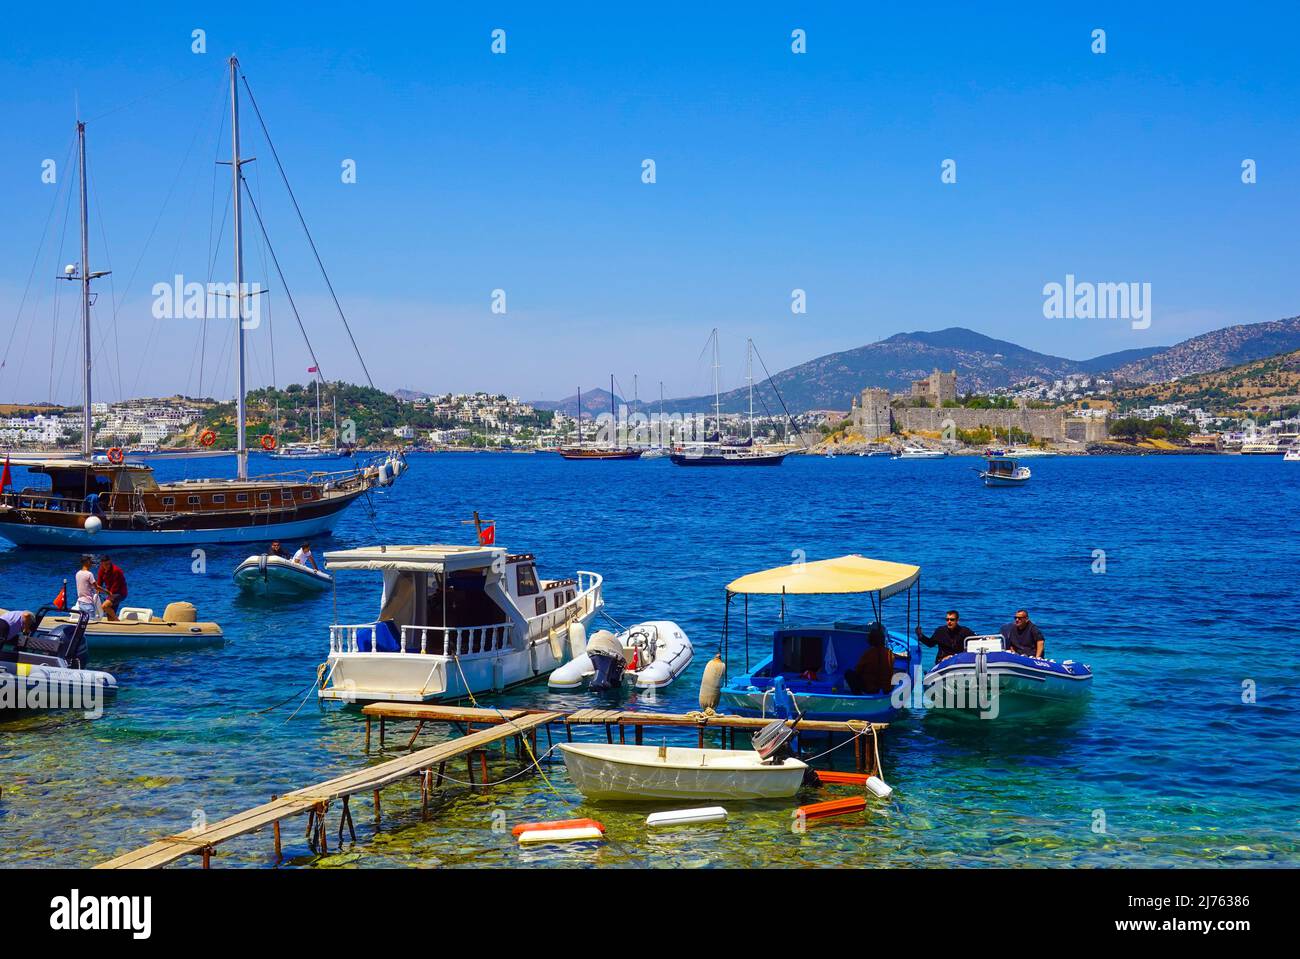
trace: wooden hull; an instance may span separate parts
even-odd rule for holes
[[[641,458],[643,451],[630,449],[626,450],[562,450],[557,451],[563,459],[579,461],[584,460],[634,460]]]
[[[759,454],[705,454],[693,456],[688,454],[673,453],[670,457],[673,464],[680,466],[713,467],[737,467],[780,466],[788,453]]]

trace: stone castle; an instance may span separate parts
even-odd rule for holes
[[[1068,409],[1029,409],[1022,400],[1016,410],[944,408],[942,403],[957,400],[956,371],[942,372],[936,369],[927,377],[912,382],[909,393],[895,397],[889,390],[873,387],[865,388],[853,401],[850,416],[854,431],[871,440],[888,437],[894,432],[942,432],[950,424],[956,429],[971,431],[982,428],[1003,432],[1010,426],[1036,438],[1059,442],[1069,440],[1084,442],[1104,441],[1108,435],[1106,417],[1080,416]],[[906,406],[895,409],[892,402],[897,398],[907,400],[919,397],[926,399],[929,407]]]

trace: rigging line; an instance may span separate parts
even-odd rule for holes
[[[796,435],[798,435],[798,430],[779,390],[774,379],[768,370],[763,359],[756,346],[751,344],[755,355],[759,359],[769,383],[781,404],[782,408],[785,413],[790,426]]]
[[[56,188],[41,236],[15,317],[3,356],[0,360],[0,379],[3,374],[29,293],[33,285],[34,278],[50,227],[55,217],[63,184],[59,183]],[[70,164],[76,140],[73,136],[69,146],[62,170]]]
[[[374,384],[336,293],[325,269],[315,243],[311,235],[273,143],[245,75],[241,71],[241,76],[258,120],[294,207],[335,305],[370,387],[374,389]]]
[[[63,262],[63,249],[65,244],[73,191],[70,186],[65,201],[65,213],[60,233],[56,262]],[[59,282],[57,276],[53,281],[55,289],[53,301],[52,337],[56,335],[59,321],[59,314],[62,301],[59,295]],[[51,368],[48,401],[53,402],[56,388],[54,374],[55,351],[53,342],[50,353]],[[31,340],[32,328],[29,327],[28,338],[24,345],[23,354],[25,358]],[[57,386],[61,387],[62,370],[61,368]]]
[[[171,84],[150,91],[120,105],[112,108],[85,121],[87,123],[97,121],[125,109],[158,96],[208,73],[207,67],[197,70],[185,77]]]
[[[96,220],[100,228],[104,252],[104,260],[109,269],[110,305],[116,297],[109,243],[99,198],[99,194],[91,173],[87,172],[91,192],[94,197]],[[126,399],[122,386],[120,363],[121,349],[114,349],[113,356],[117,379],[116,387],[118,400]],[[117,313],[115,309],[111,316],[114,346],[121,342],[117,320]],[[109,381],[111,381],[114,365],[109,365]],[[101,335],[101,349],[105,349],[103,337]]]
[[[275,252],[267,234],[260,210],[251,195],[250,190],[248,198],[271,258],[286,294],[287,299],[300,329],[316,370],[316,375],[324,380],[323,368],[318,360],[306,331]],[[246,184],[246,178],[241,177]]]
[[[219,96],[222,104],[214,147],[214,161],[212,170],[213,186],[211,193],[208,235],[209,245],[206,281],[211,284],[217,254],[230,206],[228,202],[223,204],[222,217],[214,247],[212,232],[212,222],[216,219],[212,209],[215,199],[219,169],[221,145],[229,107],[224,96]],[[198,360],[199,366],[198,393],[202,395],[202,383],[206,360],[207,318],[202,316],[199,325],[199,345]],[[228,192],[234,188],[228,185]]]

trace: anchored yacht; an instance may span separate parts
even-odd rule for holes
[[[538,575],[533,554],[512,554],[497,546],[389,545],[329,552],[324,555],[328,571],[365,570],[383,573],[383,592],[375,621],[331,626],[329,656],[322,668],[320,698],[348,703],[453,701],[546,678],[558,666],[586,652],[586,629],[603,607],[602,576],[582,570],[567,579],[543,579]]]

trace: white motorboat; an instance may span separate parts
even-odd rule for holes
[[[1018,465],[1015,459],[1003,457],[990,457],[987,461],[986,470],[978,471],[985,487],[1016,486],[1024,485],[1030,478],[1032,474],[1029,468]]]
[[[1300,447],[1294,447],[1287,450],[1284,456],[1284,462],[1300,462]]]
[[[932,459],[943,458],[948,455],[947,451],[942,449],[933,449],[913,444],[906,444],[894,458],[899,459]]]
[[[0,673],[0,715],[11,717],[22,712],[58,709],[75,709],[92,716],[98,715],[106,698],[116,693],[117,680],[109,673],[85,668],[87,653],[85,636],[87,617],[81,613],[70,623],[52,605],[40,609],[35,616],[35,627],[31,635],[12,635],[0,624]]]
[[[795,758],[785,758],[769,764],[755,751],[606,743],[559,743],[571,781],[586,799],[624,801],[655,799],[724,800],[738,801],[793,797],[802,785],[808,765]]]
[[[1016,447],[1008,451],[1007,455],[1021,459],[1026,458],[1049,457],[1058,455],[1055,450],[1036,447]]]
[[[248,557],[235,570],[233,576],[236,583],[243,591],[266,596],[297,596],[321,592],[330,588],[333,583],[333,577],[324,572],[281,556],[270,554],[261,554]]]
[[[616,635],[606,630],[599,630],[592,634],[583,653],[554,671],[547,682],[552,689],[572,689],[581,687],[585,681],[594,692],[625,685],[632,685],[639,689],[653,689],[667,686],[682,674],[693,660],[693,647],[689,639],[676,623],[669,621],[651,621],[635,625]]]
[[[353,450],[346,448],[324,448],[317,444],[292,444],[277,449],[269,453],[270,458],[278,460],[309,461],[341,459],[347,459],[353,457]]]
[[[512,554],[497,546],[388,545],[325,553],[327,570],[369,570],[383,573],[383,590],[376,619],[368,623],[331,625],[329,657],[323,666],[320,698],[348,703],[455,701],[473,694],[493,692],[547,677],[560,664],[585,652],[587,627],[603,607],[602,576],[585,570],[563,579],[540,579],[533,554]]]

